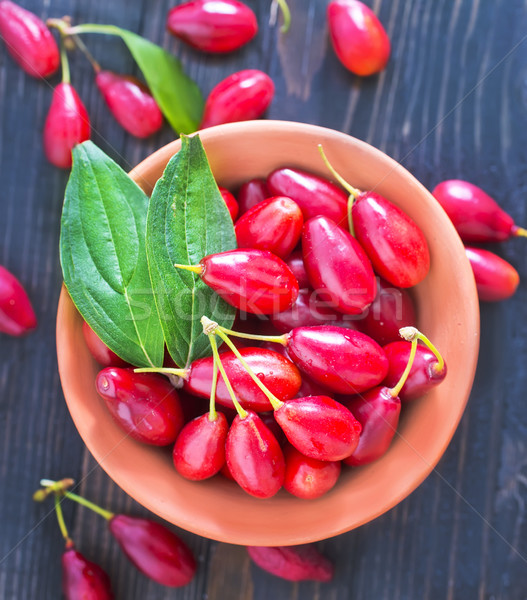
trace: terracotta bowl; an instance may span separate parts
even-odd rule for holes
[[[446,380],[426,396],[405,407],[399,430],[387,454],[375,463],[361,468],[345,469],[335,488],[322,498],[312,501],[300,500],[283,491],[270,500],[259,500],[248,495],[231,482],[219,476],[206,482],[194,483],[181,478],[172,467],[170,452],[148,447],[123,436],[95,391],[94,381],[98,368],[85,345],[81,329],[82,320],[63,288],[58,309],[57,326],[58,362],[64,395],[76,427],[92,454],[113,480],[131,496],[154,513],[180,527],[203,536],[225,542],[248,545],[291,545],[324,539],[352,529],[372,520],[396,505],[419,485],[435,467],[451,439],[463,413],[470,391],[476,367],[479,339],[479,312],[474,280],[460,240],[442,209],[422,185],[400,165],[376,149],[345,134],[311,125],[285,122],[259,121],[218,126],[201,132],[201,137],[218,183],[234,190],[244,181],[259,176],[265,177],[273,168],[288,165],[328,176],[317,149],[321,142],[337,170],[358,188],[375,190],[397,204],[415,220],[425,233],[431,252],[431,270],[426,279],[415,288],[419,327],[429,336],[444,354],[449,368]],[[131,177],[149,193],[172,155],[179,150],[179,142],[175,141],[150,156],[131,172]]]

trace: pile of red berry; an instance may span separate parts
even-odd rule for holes
[[[211,356],[199,359],[180,370],[167,359],[163,368],[134,369],[108,350],[85,323],[83,328],[88,348],[104,368],[97,376],[96,387],[116,422],[133,438],[152,445],[173,445],[173,463],[182,476],[197,481],[222,473],[255,497],[270,498],[282,487],[300,498],[316,498],[333,488],[341,472],[341,464],[361,466],[383,456],[396,432],[402,403],[422,395],[446,376],[445,361],[429,340],[414,328],[415,314],[410,288],[424,279],[429,271],[429,253],[426,240],[414,221],[389,200],[372,191],[360,192],[333,173],[347,189],[347,193],[326,179],[292,168],[279,168],[263,180],[246,181],[236,197],[225,189],[222,194],[235,221],[238,249],[203,257],[198,265],[174,265],[192,271],[239,312],[232,331],[202,316],[202,324],[211,346]]]

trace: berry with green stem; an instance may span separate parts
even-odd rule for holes
[[[412,287],[424,279],[430,269],[430,256],[426,238],[416,223],[403,210],[382,196],[372,191],[360,191],[352,186],[333,168],[319,144],[319,150],[324,162],[331,173],[349,193],[349,201],[351,208],[347,211],[350,215],[349,224],[350,229],[369,258],[376,272],[393,285],[402,288]]]
[[[285,464],[281,447],[273,434],[254,411],[243,409],[237,399],[221,362],[214,333],[207,332],[210,342],[214,358],[230,394],[234,405],[238,413],[231,425],[228,432],[225,446],[225,457],[229,472],[241,488],[248,493],[259,498],[268,498],[274,496],[279,490],[283,484],[285,469]],[[204,331],[208,331],[210,325],[202,320],[204,324]]]
[[[64,489],[63,496],[80,504],[106,519],[110,532],[117,541],[125,554],[135,567],[148,577],[161,584],[170,587],[180,587],[188,584],[193,579],[196,569],[196,562],[192,553],[186,545],[177,535],[160,523],[148,519],[120,514],[115,514],[72,492]],[[56,486],[57,482],[45,479],[40,482],[45,487]],[[75,600],[80,597],[76,595]]]
[[[284,310],[293,304],[298,295],[298,284],[294,276],[283,260],[268,251],[252,249],[237,249],[209,255],[203,258],[198,265],[173,265],[177,268],[188,270],[199,275],[203,282],[210,287],[228,303],[243,311],[258,314],[270,314]]]
[[[396,432],[399,420],[401,405],[399,394],[411,370],[417,347],[417,335],[412,340],[411,352],[405,370],[396,385],[390,388],[385,385],[376,387],[359,396],[354,397],[345,403],[362,425],[362,433],[356,449],[351,456],[344,459],[345,465],[358,466],[368,464],[381,457],[388,449]]]
[[[418,345],[412,367],[404,384],[399,393],[399,397],[403,403],[422,397],[428,391],[443,381],[447,373],[447,368],[444,358],[436,347],[424,334],[412,327],[401,328],[401,334],[405,341],[401,340],[387,344],[384,348],[389,364],[388,372],[383,384],[388,387],[392,387],[396,385],[405,369],[409,359],[411,348],[411,343],[414,337],[421,341],[424,345]]]
[[[220,471],[225,462],[225,445],[227,434],[229,428],[227,420],[224,414],[215,410],[215,396],[218,368],[215,362],[213,372],[209,411],[197,417],[185,425],[178,436],[172,454],[175,468],[184,477],[191,480],[203,480],[211,477]]]

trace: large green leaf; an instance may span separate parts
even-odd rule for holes
[[[61,224],[60,253],[65,285],[79,312],[106,345],[123,359],[137,366],[162,366],[164,353],[163,334],[155,306],[148,270],[145,246],[146,217],[149,199],[120,167],[91,142],[87,141],[73,149],[73,167],[67,186]]]
[[[149,271],[167,347],[178,367],[185,367],[194,360],[211,353],[208,338],[203,334],[200,318],[204,315],[229,328],[234,320],[235,309],[226,303],[194,273],[175,268],[173,264],[196,265],[204,256],[236,248],[236,241],[233,224],[225,203],[219,191],[198,135],[191,137],[182,136],[182,148],[169,162],[162,177],[155,186],[148,209],[146,243]]]
[[[190,133],[197,130],[200,122],[203,110],[203,99],[198,87],[183,71],[180,61],[174,56],[168,53],[161,47],[130,31],[119,29],[119,34],[127,46],[141,70],[150,89],[161,110],[171,125],[177,133]]]

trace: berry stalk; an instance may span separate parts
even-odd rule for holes
[[[425,344],[431,351],[435,355],[437,359],[436,372],[442,372],[444,368],[445,362],[440,352],[430,340],[421,332],[417,328],[409,326],[411,327],[405,327],[400,329],[400,333],[401,337],[407,341],[413,342],[414,339],[419,340]]]

